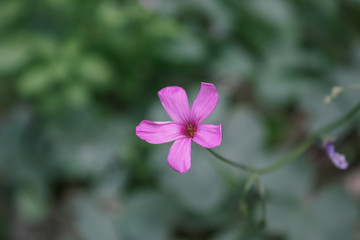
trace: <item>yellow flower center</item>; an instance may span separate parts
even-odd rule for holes
[[[196,131],[196,129],[192,124],[188,124],[186,127],[186,134],[191,138],[193,138]]]

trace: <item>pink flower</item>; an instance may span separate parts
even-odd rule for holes
[[[155,122],[144,120],[136,127],[136,135],[140,138],[152,144],[158,144],[175,141],[170,149],[168,157],[168,164],[176,171],[183,173],[187,172],[191,165],[191,142],[193,141],[205,148],[213,148],[221,145],[222,131],[222,125],[201,124],[205,119],[215,108],[218,102],[218,94],[214,85],[209,83],[201,83],[201,87],[197,97],[190,109],[186,92],[183,88],[174,86],[161,89],[158,93],[161,103],[173,121],[174,122]]]

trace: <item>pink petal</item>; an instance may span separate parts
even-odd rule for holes
[[[173,120],[174,121],[178,123],[187,123],[189,119],[190,111],[188,100],[186,93],[184,89],[180,87],[168,87],[161,89],[158,93],[161,102],[165,109],[169,115]]]
[[[205,118],[214,110],[217,105],[218,101],[218,94],[216,89],[214,85],[209,83],[201,83],[201,87],[197,97],[194,102],[192,106],[191,111],[192,120],[197,122],[198,124],[202,123]]]
[[[193,141],[205,148],[213,148],[218,146],[221,144],[222,134],[222,125],[220,125],[200,124],[193,138]]]
[[[170,149],[168,157],[168,163],[174,170],[178,172],[183,173],[187,172],[191,166],[191,138],[183,138],[175,141]]]
[[[179,125],[173,122],[154,122],[146,120],[143,120],[136,128],[136,135],[140,138],[148,142],[149,143],[155,144],[159,144],[169,142],[184,137],[182,133],[182,129],[179,126]]]

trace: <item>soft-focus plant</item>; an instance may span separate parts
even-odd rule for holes
[[[0,5],[0,239],[75,239],[98,240],[137,239],[160,240],[177,239],[225,240],[254,239],[307,239],[352,240],[360,218],[357,214],[359,195],[352,186],[357,186],[357,181],[347,178],[358,173],[359,118],[324,135],[325,140],[336,139],[334,151],[346,155],[350,170],[341,171],[334,167],[322,143],[322,137],[306,138],[330,121],[337,118],[359,101],[358,91],[347,89],[352,84],[358,85],[360,73],[360,45],[359,41],[360,3],[356,0],[303,1],[289,0],[253,0],[249,1],[227,0],[87,0],[1,0]],[[251,168],[245,174],[216,160],[209,162],[212,156],[203,152],[203,147],[193,144],[191,150],[192,166],[185,175],[170,171],[165,161],[171,144],[151,145],[139,140],[132,131],[141,120],[166,121],[167,117],[155,93],[166,86],[180,86],[186,89],[190,102],[195,98],[202,78],[214,83],[220,96],[218,106],[203,123],[222,123],[222,145],[213,151],[225,161],[234,159],[231,164]],[[308,149],[299,159],[269,174],[251,174],[251,169],[261,170],[275,163],[293,147],[299,152]],[[263,230],[258,229],[258,221],[266,211],[267,227]],[[331,104],[323,105],[321,100],[329,93]],[[333,86],[339,86],[332,92],[327,91]],[[293,158],[282,159],[284,164]]]
[[[190,110],[187,97],[185,90],[179,87],[167,87],[159,91],[158,95],[162,104],[174,122],[153,122],[146,120],[142,121],[136,128],[136,135],[140,138],[152,144],[159,144],[171,141],[175,141],[169,152],[168,158],[168,162],[171,167],[178,172],[183,173],[187,172],[191,165],[191,141],[195,142],[207,149],[218,159],[232,166],[248,172],[251,174],[244,188],[243,195],[243,200],[255,181],[257,182],[259,194],[261,200],[263,211],[263,218],[260,223],[263,227],[265,223],[265,197],[264,188],[260,180],[260,175],[271,173],[287,165],[296,159],[308,149],[313,144],[349,121],[360,111],[360,103],[343,116],[326,125],[316,132],[312,134],[297,147],[283,158],[267,167],[261,168],[256,168],[252,167],[232,161],[213,151],[212,148],[219,146],[221,143],[222,134],[221,125],[205,125],[200,123],[214,110],[218,102],[218,95],[214,84],[202,83],[200,91]],[[335,166],[340,169],[346,169],[349,165],[344,155],[336,152],[335,151],[334,141],[327,139],[324,143],[324,148],[327,154]],[[332,90],[331,97],[335,99],[344,88],[338,87]],[[350,90],[358,86],[356,85],[351,85]]]

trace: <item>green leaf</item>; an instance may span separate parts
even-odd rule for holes
[[[253,61],[250,55],[243,49],[236,46],[230,45],[223,49],[219,57],[217,57],[210,72],[213,72],[217,78],[230,78],[236,80],[248,77],[252,73],[253,69]]]
[[[93,56],[87,56],[83,58],[83,59],[80,63],[78,71],[83,80],[90,85],[97,88],[106,86],[108,84],[111,77],[111,71],[110,67],[105,60],[99,57]]]
[[[50,203],[47,195],[40,189],[32,185],[24,184],[20,188],[16,190],[14,203],[17,211],[24,220],[31,223],[38,222],[45,219],[49,213],[50,207]]]
[[[353,226],[356,224],[356,212],[357,206],[356,201],[349,196],[340,186],[335,185],[326,187],[309,199],[304,196],[296,201],[276,201],[272,200],[268,201],[268,216],[269,230],[275,232],[281,232],[285,235],[294,240],[306,239],[329,240],[335,240],[340,239],[349,240],[354,238]]]
[[[76,219],[75,225],[81,237],[81,238],[89,240],[97,240],[101,239],[112,240],[118,240],[115,224],[110,215],[108,215],[101,209],[99,205],[97,205],[89,199],[83,198],[78,198],[76,202],[75,209]]]
[[[20,70],[31,58],[31,51],[26,43],[22,42],[17,39],[11,39],[9,40],[4,42],[4,41],[0,43],[0,74],[6,74],[13,73]]]
[[[160,240],[166,240],[171,238],[170,234],[175,221],[179,216],[180,213],[171,200],[161,194],[150,191],[136,192],[127,202],[126,208],[120,218],[118,231],[122,237],[121,239],[137,239]]]

